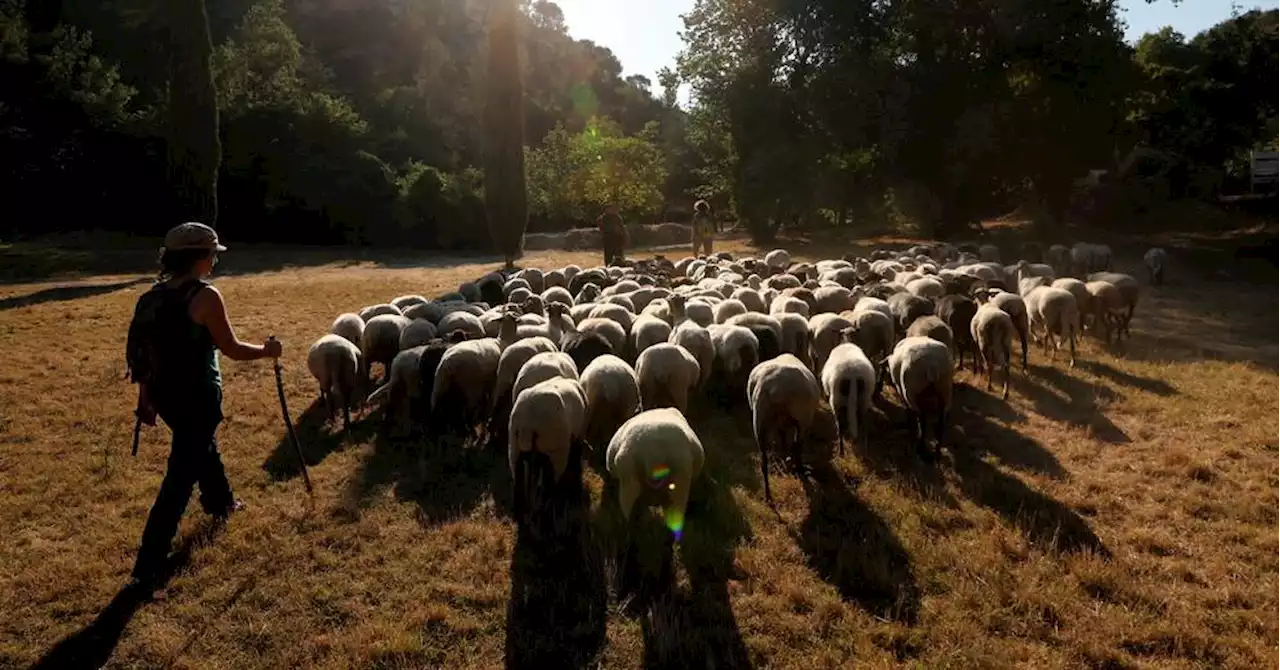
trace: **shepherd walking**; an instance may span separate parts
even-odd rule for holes
[[[217,261],[218,253],[226,250],[211,227],[198,223],[184,223],[167,232],[160,258],[160,281],[139,299],[129,331],[127,355],[131,378],[139,384],[138,419],[153,426],[157,415],[172,429],[172,443],[166,473],[147,521],[133,572],[131,586],[153,588],[163,573],[173,539],[194,487],[199,484],[201,505],[205,512],[223,520],[243,506],[233,495],[219,453],[215,433],[222,418],[222,387],[218,351],[239,362],[281,356],[282,346],[274,338],[259,346],[239,341],[231,327],[221,293],[206,281]]]

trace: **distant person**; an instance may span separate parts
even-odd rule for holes
[[[239,362],[281,356],[280,342],[271,339],[259,346],[239,341],[230,324],[223,298],[218,290],[205,281],[216,265],[218,253],[226,250],[211,227],[198,223],[185,223],[171,229],[165,237],[160,259],[161,270],[158,283],[139,299],[130,328],[126,353],[132,379],[139,384],[138,420],[152,426],[158,414],[172,430],[172,444],[164,479],[147,521],[130,583],[132,587],[154,589],[162,576],[172,542],[194,486],[200,485],[200,504],[206,513],[223,520],[243,506],[233,495],[218,451],[215,432],[222,419],[222,387],[218,351]]]
[[[606,266],[623,259],[628,238],[628,234],[622,218],[618,212],[617,205],[613,203],[605,205],[604,212],[597,220],[597,224],[601,232],[604,258],[604,262]]]
[[[693,236],[693,255],[698,257],[700,249],[704,250],[703,255],[710,256],[712,252],[712,248],[716,227],[716,223],[711,211],[710,205],[704,200],[698,200],[694,205],[694,211],[691,224]]]

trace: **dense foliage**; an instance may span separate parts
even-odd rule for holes
[[[491,236],[492,185],[515,180],[486,178],[487,149],[498,144],[485,110],[492,82],[489,37],[498,7],[517,8],[503,58],[520,63],[503,126],[509,176],[524,172],[526,185],[499,198],[509,212],[493,230],[556,230],[593,221],[604,202],[617,202],[629,221],[684,220],[693,199],[702,197],[764,239],[783,226],[903,224],[946,235],[982,217],[1023,207],[1045,222],[1104,213],[1078,206],[1074,184],[1092,169],[1108,169],[1119,183],[1142,185],[1144,197],[1208,197],[1240,187],[1249,150],[1276,144],[1277,11],[1242,13],[1190,39],[1166,29],[1126,45],[1114,0],[962,0],[946,3],[899,0],[694,0],[677,67],[657,77],[622,76],[622,65],[606,47],[569,37],[561,10],[551,1],[429,0],[195,0],[74,3],[57,0],[0,0],[0,192],[11,213],[0,226],[6,233],[105,228],[155,235],[182,218],[214,218],[227,237],[244,240],[493,248],[518,256],[518,235]],[[677,107],[679,86],[692,89],[692,103]]]

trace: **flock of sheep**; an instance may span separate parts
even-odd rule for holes
[[[340,406],[347,427],[352,406],[385,399],[392,430],[423,428],[439,443],[457,445],[483,436],[507,447],[517,525],[539,536],[553,502],[580,488],[584,459],[604,465],[607,498],[616,497],[625,520],[647,505],[659,507],[672,539],[680,535],[690,492],[704,465],[704,445],[687,420],[691,395],[716,395],[724,406],[745,401],[751,413],[766,499],[770,501],[769,456],[776,453],[800,467],[800,446],[831,407],[842,453],[846,437],[867,440],[867,412],[887,379],[916,421],[917,448],[924,449],[929,425],[939,439],[948,422],[955,371],[967,358],[974,372],[986,370],[988,390],[999,368],[1006,396],[1016,340],[1026,370],[1028,337],[1054,355],[1066,344],[1073,365],[1076,339],[1089,327],[1108,341],[1126,336],[1139,294],[1137,279],[1111,270],[1111,250],[1104,245],[1023,246],[1015,263],[1004,265],[998,247],[931,243],[900,250],[876,250],[869,256],[796,263],[780,248],[757,260],[721,252],[710,257],[629,261],[619,266],[492,273],[434,300],[411,294],[340,316],[308,353],[308,365],[332,414]],[[1157,247],[1144,256],[1152,284],[1162,282],[1168,255]],[[365,399],[370,366],[384,365],[383,382]]]

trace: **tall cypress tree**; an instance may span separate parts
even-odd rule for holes
[[[519,58],[518,0],[492,0],[489,15],[487,89],[484,121],[485,181],[485,199],[487,219],[493,244],[504,256],[508,267],[523,254],[523,237],[527,221],[527,197],[524,159],[523,86]]]
[[[217,181],[221,160],[217,99],[211,69],[212,42],[204,0],[162,0],[167,26],[167,65],[169,81],[167,151],[170,186],[174,189],[175,212],[182,221],[198,221],[216,227],[218,210],[217,197]]]

